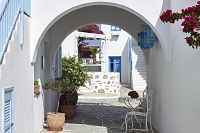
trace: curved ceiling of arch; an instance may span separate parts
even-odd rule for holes
[[[75,10],[69,13],[67,13],[62,17],[59,19],[54,23],[52,25],[47,31],[44,36],[44,37],[50,35],[52,47],[52,54],[55,53],[58,47],[67,36],[72,32],[81,26],[88,24],[95,23],[99,23],[106,24],[115,25],[121,28],[127,32],[133,37],[137,40],[137,35],[140,31],[141,33],[142,25],[147,24],[141,19],[145,19],[143,18],[139,18],[143,16],[141,16],[137,13],[134,14],[123,9],[117,7],[105,5],[91,5],[93,6],[88,6],[81,8]],[[134,15],[137,14],[138,16]],[[33,61],[34,63],[34,58]]]
[[[64,38],[79,27],[86,24],[93,23],[101,23],[115,25],[122,28],[130,34],[135,38],[137,38],[137,34],[141,31],[141,25],[146,23],[145,22],[135,15],[122,9],[120,9],[115,7],[107,6],[97,5],[95,6],[91,6],[82,8],[74,11],[64,16],[56,22],[53,25],[50,29],[51,34],[51,38],[54,43],[56,43],[60,44],[64,39]]]

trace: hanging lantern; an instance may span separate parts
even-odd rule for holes
[[[150,27],[151,26],[146,25],[145,27],[147,34],[147,39],[152,42],[154,42],[158,40],[157,37],[153,31]]]
[[[140,33],[138,33],[138,46],[142,49],[149,49],[154,46],[153,45],[153,44],[156,40],[157,42],[157,38],[155,34],[147,24],[145,27],[145,30]]]

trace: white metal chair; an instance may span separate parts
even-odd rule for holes
[[[147,107],[146,103],[146,99],[148,91],[148,87],[146,87],[146,88],[143,92],[143,96],[144,100],[143,98],[135,109],[136,110],[140,110],[141,111],[146,109],[147,108],[146,105]]]
[[[142,110],[144,111],[134,110],[126,113],[125,121],[126,129],[126,133],[128,130],[135,130],[146,131],[148,133],[148,129],[149,130],[151,130],[152,132],[153,133],[152,125],[151,122],[151,116],[152,106],[152,102],[153,90],[149,90],[147,95],[146,98],[146,109]],[[134,126],[133,122],[134,122],[133,119],[134,117],[136,121],[137,123],[138,121],[138,123],[140,127],[140,128],[135,128],[132,126]],[[129,129],[128,128],[128,123],[131,119],[132,127]],[[141,128],[141,124],[142,123],[144,123],[145,127],[143,128]],[[148,119],[150,124],[150,129],[149,129],[148,124]]]

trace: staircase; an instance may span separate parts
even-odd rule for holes
[[[132,74],[133,90],[143,91],[146,88],[147,84],[146,80],[147,78],[147,65],[145,63],[145,59],[142,51],[140,47],[138,46],[132,46],[133,51],[132,54],[132,65],[133,63]]]
[[[10,54],[12,53],[9,51],[16,52],[16,50],[17,49],[13,48],[13,51],[11,49],[12,45],[16,44],[19,33],[21,36],[20,41],[22,45],[24,39],[23,38],[23,20],[24,10],[23,1],[21,0],[3,0],[0,4],[0,33],[1,37],[0,42],[0,81],[3,77],[6,81],[6,78],[10,71],[6,71],[6,68],[8,64],[12,64],[13,60],[12,58],[15,53]],[[21,25],[21,28],[19,28],[19,25]]]
[[[10,40],[8,42],[7,48],[5,52],[4,51],[4,56],[2,60],[2,63],[0,65],[0,80],[1,82],[1,78],[6,78],[6,75],[7,77],[9,71],[7,70],[8,66],[6,65],[13,64],[12,61],[13,63],[13,54],[10,54],[12,53],[10,52],[15,53],[18,48],[16,48],[20,46],[16,45],[16,42],[20,42],[20,37],[19,33],[20,27],[20,23],[19,19],[16,23],[15,27],[12,33]]]

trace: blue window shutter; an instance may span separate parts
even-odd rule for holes
[[[111,26],[111,31],[121,31],[121,29],[115,26]]]
[[[9,89],[5,89],[4,94],[4,132],[7,133],[13,133],[13,88],[7,88]]]
[[[31,14],[31,0],[23,0],[24,2],[24,10],[25,14],[27,14],[30,18]]]

